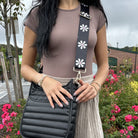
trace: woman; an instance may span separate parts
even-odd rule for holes
[[[25,27],[24,40],[23,52],[23,56],[21,68],[21,73],[24,78],[29,81],[32,81],[36,83],[40,82],[40,81],[45,73],[46,75],[43,80],[41,85],[45,92],[48,98],[52,108],[54,108],[53,99],[59,106],[63,106],[58,99],[61,99],[65,104],[69,104],[62,94],[66,94],[70,99],[73,96],[61,86],[64,85],[72,78],[75,79],[77,74],[71,69],[74,65],[75,53],[79,22],[80,2],[90,5],[90,17],[91,15],[89,34],[89,41],[87,53],[86,66],[87,72],[82,74],[82,79],[78,82],[82,85],[76,91],[73,95],[77,95],[78,109],[76,123],[75,138],[104,138],[103,132],[102,125],[99,113],[99,106],[98,108],[99,100],[99,92],[100,87],[104,82],[107,76],[109,71],[108,60],[107,48],[106,35],[106,24],[107,20],[102,6],[99,0],[47,0],[38,0],[39,4],[31,10],[26,19],[24,23]],[[34,64],[37,52],[38,52],[41,58],[43,65],[43,74],[39,73],[33,69]],[[92,70],[92,61],[94,52],[98,66],[98,70],[94,80]],[[97,82],[98,83],[94,83],[93,80]]]

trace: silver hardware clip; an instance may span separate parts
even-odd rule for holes
[[[80,70],[76,70],[74,66],[73,68],[73,71],[78,73],[77,74],[75,81],[74,79],[75,84],[76,82],[79,86],[81,84],[77,81],[81,79],[81,73],[86,73],[86,67],[84,71]]]

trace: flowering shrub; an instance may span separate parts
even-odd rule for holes
[[[134,71],[132,71],[131,77],[133,80],[138,82],[138,65],[136,68],[136,72]]]
[[[110,71],[107,78],[105,83],[104,83],[100,92],[99,103],[100,113],[104,131],[105,138],[130,138],[130,136],[132,136],[134,132],[138,132],[138,83],[136,78],[134,73],[131,74],[131,78],[126,78],[124,72],[123,74],[120,70],[118,74],[114,74],[114,70],[110,70]],[[26,101],[22,99],[21,104],[18,104],[14,103],[13,105],[7,104],[3,105],[2,109],[2,113],[0,123],[0,138],[21,138],[20,131],[19,131],[21,116],[22,118],[22,112],[24,108]],[[1,137],[1,133],[3,134]]]
[[[104,134],[106,138],[113,138],[117,137],[117,138],[121,137],[124,138],[128,138],[133,135],[133,131],[138,132],[138,94],[137,82],[135,81],[131,78],[126,78],[124,73],[121,71],[117,74],[114,73],[114,70],[110,70],[107,78],[101,89],[100,93],[99,102],[100,113],[104,131]]]
[[[22,138],[20,134],[19,127],[20,127],[20,123],[22,115],[23,109],[25,104],[25,100],[23,100],[22,99],[21,104],[18,104],[14,103],[13,105],[9,104],[4,104],[2,107],[2,112],[0,124],[0,128],[1,134],[0,133],[1,138]]]

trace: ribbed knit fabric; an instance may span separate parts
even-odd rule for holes
[[[100,116],[99,111],[99,94],[93,99],[92,99],[85,103],[80,103],[78,106],[78,110],[77,114],[76,123],[75,138],[104,138],[103,130]],[[46,75],[50,77],[51,77],[56,80],[62,83],[62,85],[66,85],[67,83],[71,78],[66,78],[54,77],[50,75]],[[82,80],[90,84],[93,80],[93,74],[86,76],[82,76]],[[74,77],[73,79],[75,79]]]

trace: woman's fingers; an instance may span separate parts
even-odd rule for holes
[[[96,89],[93,93],[90,93],[92,94],[86,97],[85,98],[82,102],[86,102],[91,99],[95,98],[97,94],[97,93]]]
[[[62,96],[61,92],[68,96],[70,99],[73,99],[72,95],[65,89],[62,87],[62,83],[61,83],[58,81],[50,77],[46,77],[48,78],[46,80],[45,78],[42,84],[42,87],[45,92],[47,96],[51,106],[54,108],[53,99],[60,107],[64,107],[63,106],[60,100],[59,101],[59,97],[65,104],[69,105],[68,101],[67,101],[63,95]]]
[[[87,87],[77,98],[76,101],[80,101],[84,96],[85,98],[85,94],[86,96],[87,94],[91,89],[91,87]]]
[[[67,96],[68,98],[73,99],[72,95],[65,89],[62,87],[60,87],[59,90],[61,92]]]
[[[75,96],[82,92],[83,91],[88,87],[88,84],[86,82],[85,84],[81,86],[75,91],[73,95]]]
[[[68,101],[67,101],[63,95],[58,91],[56,93],[59,98],[67,105],[69,105]]]
[[[49,101],[51,106],[52,106],[53,109],[54,107],[53,101],[50,95],[47,96],[47,97]]]
[[[79,100],[79,104],[81,102],[83,102],[89,98],[92,94],[90,90],[83,98]]]
[[[54,94],[52,94],[52,96],[56,103],[61,107],[63,107],[63,104],[59,101],[58,97]]]

